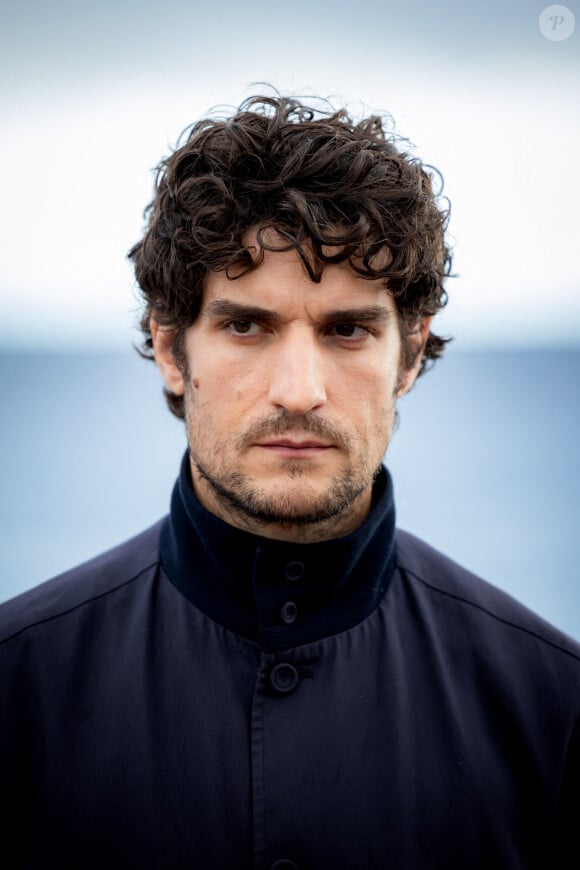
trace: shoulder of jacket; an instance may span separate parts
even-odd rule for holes
[[[397,529],[396,534],[398,567],[408,576],[415,578],[430,594],[453,600],[465,614],[470,613],[475,618],[487,621],[494,620],[496,630],[504,629],[509,632],[516,632],[538,641],[575,659],[580,663],[580,644],[572,638],[549,623],[507,593],[469,571],[420,539],[407,532]]]
[[[0,644],[34,626],[73,611],[92,601],[102,598],[134,580],[146,571],[159,563],[159,539],[164,519],[134,537],[67,571],[15,597],[0,605]]]

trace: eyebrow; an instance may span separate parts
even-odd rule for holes
[[[272,322],[279,321],[281,318],[274,312],[257,306],[253,306],[243,303],[238,303],[225,299],[218,298],[209,303],[203,315],[208,318],[221,317],[229,317],[241,320],[255,320]]]
[[[324,315],[323,320],[326,325],[333,325],[343,323],[354,323],[359,322],[380,324],[384,324],[391,318],[392,314],[388,309],[382,306],[366,306],[357,308],[342,309],[331,311]]]
[[[208,318],[223,317],[230,317],[234,319],[272,323],[279,323],[283,318],[278,314],[268,309],[218,298],[209,303],[203,315]],[[362,322],[366,323],[385,324],[392,316],[392,312],[384,306],[377,305],[333,310],[326,313],[320,318],[324,326],[330,326],[338,324]]]

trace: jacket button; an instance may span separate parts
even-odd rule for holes
[[[297,616],[297,605],[292,601],[287,601],[282,607],[280,613],[281,618],[284,623],[289,624],[293,623]]]
[[[270,673],[269,679],[271,685],[277,692],[285,694],[293,691],[296,687],[299,681],[299,676],[295,667],[288,663],[280,663],[274,667]]]
[[[270,870],[298,870],[298,866],[292,861],[285,859],[275,861],[270,867]]]
[[[286,579],[292,581],[296,581],[300,579],[304,576],[306,568],[303,562],[299,561],[292,561],[286,565],[284,572]]]

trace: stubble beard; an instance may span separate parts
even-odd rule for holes
[[[186,422],[192,470],[196,476],[208,486],[215,504],[219,505],[224,516],[233,516],[254,526],[313,526],[327,524],[346,515],[357,499],[372,483],[381,466],[373,464],[366,455],[364,443],[357,444],[349,433],[339,431],[318,415],[308,414],[297,417],[284,411],[264,419],[255,424],[245,433],[226,442],[212,441],[211,432],[204,432],[200,421],[196,420],[195,398],[190,393],[186,401]],[[293,430],[329,440],[351,458],[341,473],[332,479],[323,491],[318,491],[309,481],[309,474],[315,470],[316,460],[286,460],[283,470],[289,485],[288,490],[271,493],[253,481],[251,477],[235,467],[235,462],[251,445],[264,438],[286,435]],[[297,496],[296,484],[301,482],[304,487]]]
[[[220,470],[212,473],[190,452],[194,465],[200,477],[207,482],[220,502],[227,505],[228,511],[260,525],[279,525],[284,527],[318,525],[340,517],[346,514],[356,499],[361,495],[373,478],[373,473],[364,482],[355,480],[350,470],[333,480],[324,492],[318,494],[304,479],[304,491],[298,500],[295,494],[283,493],[272,495],[253,483],[250,477],[240,472],[225,473]],[[307,478],[307,471],[291,459],[283,468],[289,478],[295,482],[298,478]]]

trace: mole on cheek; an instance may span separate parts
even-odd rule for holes
[[[193,381],[193,385],[195,389],[198,389],[199,387],[199,380],[198,378],[194,378]]]

